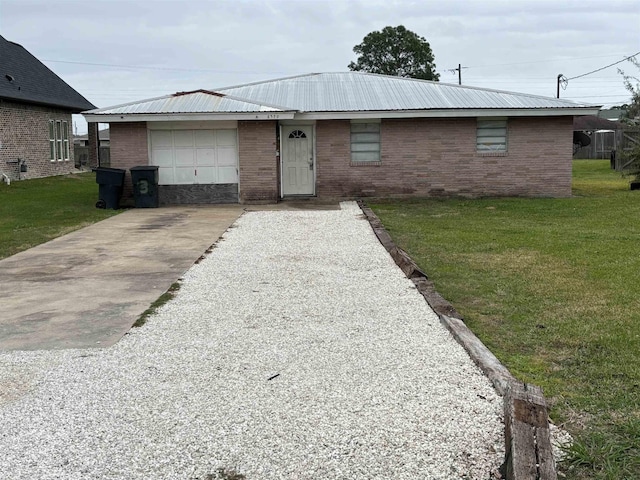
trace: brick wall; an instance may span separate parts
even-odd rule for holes
[[[72,135],[73,126],[71,113],[67,111],[58,109],[17,103],[0,99],[0,172],[6,174],[12,180],[35,178],[72,173],[74,169],[74,157]],[[49,137],[49,120],[59,120],[68,122],[70,151],[69,160],[51,162],[50,158]],[[27,165],[27,172],[19,173],[18,157]]]
[[[391,119],[381,121],[381,162],[377,164],[350,164],[350,121],[319,121],[316,126],[317,166],[317,196],[327,198],[381,196],[538,196],[563,197],[571,195],[572,117],[541,118],[537,117],[509,118],[508,125],[508,152],[500,156],[484,156],[476,152],[476,119]]]
[[[98,154],[98,147],[99,143],[98,136],[98,123],[92,122],[88,122],[87,145],[88,160],[87,165],[90,168],[95,168],[99,166],[108,166],[99,161]]]
[[[381,121],[381,162],[377,164],[351,164],[350,159],[350,122],[339,120],[318,121],[316,125],[317,196],[326,199],[350,197],[391,196],[538,196],[563,197],[571,195],[572,117],[541,118],[509,118],[508,125],[508,153],[500,155],[487,156],[476,152],[476,119],[391,119]],[[277,156],[276,121],[239,121],[238,125],[239,151],[239,198],[241,203],[257,203],[276,202],[279,197],[279,170]],[[132,166],[148,164],[147,126],[144,122],[111,124],[111,167],[127,169],[123,199],[125,205],[132,197],[132,186],[129,171]]]
[[[278,160],[276,156],[277,145],[276,140],[277,125],[275,121],[238,121],[239,152],[239,195],[241,203],[259,203],[276,202],[279,195]]]
[[[129,169],[134,166],[145,165],[149,164],[148,146],[147,127],[146,122],[134,122],[130,123],[110,123],[110,167],[125,169],[127,172],[125,177],[125,181],[121,203],[127,205],[133,203],[133,188]]]

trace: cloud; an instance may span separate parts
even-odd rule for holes
[[[457,74],[447,71],[463,64],[462,84],[554,96],[559,72],[569,77],[585,73],[639,51],[640,2],[636,0],[581,1],[533,0],[449,0],[445,1],[379,0],[90,0],[0,0],[0,32],[6,38],[21,44],[96,105],[102,107],[184,90],[219,87],[310,72],[346,70],[348,63],[356,58],[352,50],[368,32],[402,24],[430,42],[442,81],[457,83]],[[620,103],[629,97],[615,68],[569,82],[564,98],[599,103]]]

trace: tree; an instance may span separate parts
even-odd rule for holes
[[[362,42],[354,47],[353,51],[359,55],[356,62],[351,62],[347,67],[353,71],[362,71],[371,73],[438,81],[440,76],[435,71],[434,56],[430,46],[426,39],[407,29],[403,25],[395,27],[387,26],[381,31],[374,31],[365,36]]]
[[[624,70],[618,69],[618,71],[623,77],[624,86],[631,94],[631,103],[627,105],[626,114],[626,122],[637,125],[640,120],[640,79],[634,76],[625,74]],[[622,152],[622,156],[625,167],[624,174],[633,178],[631,185],[633,189],[640,187],[640,143],[637,138],[629,150]],[[633,56],[627,60],[640,70],[640,61]]]
[[[623,77],[624,86],[631,94],[631,104],[628,105],[626,117],[629,121],[637,120],[640,116],[640,79],[634,76],[625,74],[624,70],[618,69],[618,71]],[[640,61],[634,57],[631,57],[627,60],[640,70]],[[631,82],[636,82],[635,85]]]

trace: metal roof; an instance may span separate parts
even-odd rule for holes
[[[393,114],[397,112],[404,116],[455,115],[464,117],[466,111],[471,115],[480,111],[503,111],[534,112],[538,114],[563,115],[584,114],[594,114],[599,106],[578,103],[561,99],[398,77],[356,72],[315,73],[217,89],[186,92],[85,112],[90,117],[109,116],[114,121],[127,121],[129,115],[147,118],[156,115],[198,114],[203,115],[213,114],[218,116],[264,112],[289,112],[291,116],[301,114],[342,115],[371,112]]]
[[[593,105],[581,104],[567,100],[510,92],[463,86],[415,79],[358,72],[343,72],[341,73],[316,73],[218,89],[216,91],[255,101],[258,100],[272,104],[285,105],[298,111],[311,112],[381,111],[440,109],[520,109],[593,107]]]
[[[56,107],[76,113],[96,107],[48,68],[23,47],[0,36],[0,99],[6,99],[14,101]]]
[[[200,113],[214,113],[274,112],[285,111],[282,109],[268,105],[263,102],[240,99],[220,93],[204,90],[197,90],[189,92],[180,92],[170,95],[116,106],[93,110],[85,113],[110,115],[114,114],[155,114]]]

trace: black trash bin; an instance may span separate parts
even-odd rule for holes
[[[158,166],[137,166],[130,169],[132,179],[135,204],[135,208],[157,208],[159,205],[158,182]]]
[[[93,170],[96,172],[96,183],[99,184],[99,199],[95,206],[99,208],[118,209],[124,181],[126,170],[122,169],[103,167],[99,167]]]

